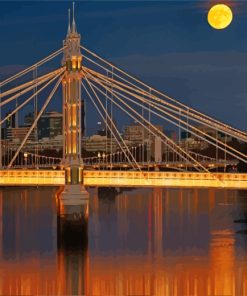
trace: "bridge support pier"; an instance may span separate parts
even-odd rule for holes
[[[60,244],[62,245],[74,247],[78,246],[79,247],[87,244],[88,232],[88,223],[89,203],[88,199],[74,199],[69,196],[67,200],[63,193],[58,203],[59,205],[57,211],[57,219],[58,241],[58,246]],[[71,200],[76,202],[78,204],[72,204]]]
[[[69,206],[76,205],[83,205],[88,202],[89,198],[89,194],[83,185],[79,184],[71,185],[70,183],[69,185],[65,185],[65,187],[60,199],[64,205],[71,205]]]
[[[64,190],[61,195],[60,200],[63,206],[67,206],[69,208],[70,206],[70,212],[72,208],[76,210],[75,211],[77,214],[79,208],[82,214],[88,209],[89,195],[83,184],[83,171],[81,167],[77,165],[73,165],[75,166],[67,166],[65,170],[65,186]]]

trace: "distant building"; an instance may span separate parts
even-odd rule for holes
[[[53,111],[51,112],[47,112],[42,115],[38,123],[38,138],[40,139],[44,138],[48,138],[50,139],[63,134],[62,130],[63,122],[63,118],[62,113],[56,112],[57,111]]]
[[[1,130],[1,139],[3,140],[7,139],[7,129],[2,127]]]
[[[82,146],[86,151],[95,152],[104,152],[108,153],[113,152],[113,153],[120,150],[119,146],[117,142],[114,138],[110,139],[105,136],[97,135],[92,135],[92,136],[85,138],[82,139]],[[128,145],[132,144],[129,141],[126,141],[124,142]]]
[[[115,130],[114,125],[117,126],[117,123],[115,119],[114,118],[111,118],[111,114],[109,112],[109,117],[107,116],[106,120],[107,124],[104,123],[106,122],[98,122],[99,128],[97,132],[98,135],[103,136],[107,136],[109,138],[113,137],[111,131],[112,129],[115,133]],[[117,136],[116,133],[115,136]],[[112,121],[110,120],[112,119]]]
[[[181,144],[180,142],[181,147],[186,147],[190,149],[202,150],[208,147],[210,145],[203,139],[207,139],[211,142],[212,138],[216,139],[216,138],[220,141],[228,143],[228,142],[232,141],[232,137],[223,133],[223,132],[218,131],[213,128],[207,126],[201,125],[197,126],[194,126],[199,130],[203,132],[200,134],[202,138],[200,138],[196,136],[190,132],[186,132],[186,131],[181,132]],[[195,133],[199,134],[196,130]]]
[[[14,114],[8,118],[5,122],[5,125],[6,129],[11,128],[12,128],[16,127],[16,123],[15,114]],[[6,113],[5,117],[6,117],[12,112],[8,111],[10,112]]]
[[[39,141],[38,145],[39,149],[51,149],[62,150],[63,148],[63,135],[59,135],[52,138],[45,138],[45,137],[40,140]]]
[[[33,125],[34,119],[34,113],[32,112],[30,112],[24,116],[24,126],[29,127],[31,127],[32,123]]]
[[[175,142],[179,141],[178,140],[178,137],[176,131],[172,130],[165,130],[165,134],[172,140]]]
[[[151,132],[147,132],[149,131],[141,125],[139,124],[132,124],[130,125],[125,127],[124,130],[124,139],[132,142],[136,144],[140,144],[144,143],[147,140],[153,141],[154,139],[154,137],[152,133]],[[163,127],[160,125],[155,125],[155,126],[159,131],[163,132]]]
[[[159,143],[161,147],[160,148],[161,152],[163,149],[164,144],[162,144],[160,140],[154,138],[159,138],[161,137],[156,137],[150,132],[140,124],[132,124],[130,125],[125,127],[124,130],[124,140],[126,140],[132,143],[132,146],[136,146],[140,144],[145,144],[147,148],[148,157],[147,158],[153,157],[154,159],[155,155],[155,151],[157,151],[157,143]],[[163,134],[163,126],[159,125],[154,125],[156,129],[162,132]],[[154,131],[155,135],[157,132]]]
[[[7,139],[8,139],[13,142],[18,143],[22,141],[24,139],[30,128],[31,127],[21,126],[23,127],[12,128],[8,128],[7,131]],[[29,137],[28,136],[27,142],[34,142],[36,138],[35,135],[35,131],[33,130]]]

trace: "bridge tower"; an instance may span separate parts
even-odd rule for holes
[[[63,157],[65,169],[65,188],[62,194],[61,199],[65,205],[77,205],[84,204],[88,198],[88,194],[83,185],[83,169],[81,165],[81,88],[82,73],[81,68],[82,57],[80,47],[81,35],[77,32],[74,14],[74,2],[73,5],[73,16],[72,25],[70,25],[70,10],[69,13],[69,22],[67,36],[63,43],[64,47],[64,52],[62,64],[66,69],[65,75],[62,82],[63,92],[63,137],[64,141],[63,148],[64,153]]]

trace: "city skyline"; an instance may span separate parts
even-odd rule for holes
[[[241,3],[232,6],[235,16],[232,24],[227,30],[220,32],[213,30],[206,21],[206,15],[209,1],[201,1],[196,4],[190,1],[172,2],[138,3],[123,2],[119,3],[96,3],[80,2],[76,3],[76,11],[77,25],[82,35],[82,43],[101,54],[129,72],[142,79],[149,84],[169,94],[187,104],[242,129],[245,129],[246,96],[245,75],[247,64],[247,57],[245,53],[247,46],[247,38],[240,29],[246,20],[245,12],[247,8],[247,4]],[[7,64],[2,60],[0,66],[0,77],[9,75],[42,57],[61,46],[61,40],[65,38],[67,22],[67,10],[69,3],[64,3],[53,9],[55,3],[43,3],[15,2],[10,4],[4,2],[3,9],[0,14],[5,16],[0,19],[0,32],[3,39],[2,52],[6,59],[12,62]],[[51,110],[61,99],[61,91],[50,105]],[[120,127],[126,124],[126,119],[117,112]],[[93,123],[90,118],[88,126]],[[89,106],[89,113],[93,107]],[[20,23],[22,28],[17,28]],[[149,23],[147,27],[147,18]]]
[[[0,2],[0,24],[1,48],[0,71],[0,267],[2,278],[0,282],[0,295],[67,295],[118,296],[128,295],[177,296],[231,295],[246,296],[247,272],[246,250],[247,214],[247,163],[246,92],[245,74],[247,67],[247,37],[245,31],[247,4],[234,4],[232,0],[222,0],[230,6],[213,5],[217,0],[179,1],[170,0],[165,2],[29,2]],[[228,19],[223,13],[228,10]]]

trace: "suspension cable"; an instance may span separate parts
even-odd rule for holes
[[[63,47],[45,58],[39,61],[31,66],[8,78],[0,83],[0,87],[1,87],[26,74],[31,71],[36,67],[40,66],[54,58],[60,54],[66,47]]]
[[[126,90],[127,93],[141,101],[145,100],[145,102],[146,102],[156,109],[172,118],[181,122],[185,125],[189,125],[184,121],[178,118],[166,111],[162,109],[150,102],[146,100],[140,96],[133,94],[127,91]],[[190,128],[191,128],[196,131],[224,146],[225,144],[219,140],[207,134],[195,127],[189,124]],[[247,161],[242,158],[247,156],[245,155],[239,151],[228,145],[227,144],[228,149],[229,149],[242,156],[242,157],[236,155],[228,151],[229,154],[245,162]],[[177,126],[178,126],[178,124],[171,120],[159,114],[152,110],[151,112]],[[216,147],[216,144],[203,137],[198,135],[191,131],[190,130],[191,134],[195,135],[200,138],[213,145]],[[137,102],[132,100],[128,97],[114,90],[114,92],[129,100],[138,105],[139,105]],[[183,129],[188,131],[190,131],[185,128],[187,127],[182,126]],[[219,146],[219,149],[223,150],[223,148]],[[103,83],[105,82],[100,81]],[[122,90],[122,88],[119,89]]]
[[[93,99],[90,93],[84,84],[82,82],[82,85],[86,91],[86,92],[90,99],[93,104],[103,120],[108,127],[111,133],[113,133],[115,139],[121,150],[124,151],[120,143],[115,135],[113,131],[109,125],[107,121],[108,120],[105,120],[103,113],[102,113],[97,105]],[[128,157],[126,154],[126,158]],[[134,166],[133,167],[134,169]]]
[[[59,73],[50,80],[43,86],[34,94],[33,94],[21,104],[10,113],[1,121],[0,120],[0,125],[4,123],[6,120],[12,116],[21,109],[29,102],[34,98],[34,96],[38,94],[48,86],[62,74],[60,73]],[[1,105],[0,103],[0,107],[1,109]]]
[[[140,90],[136,90],[136,89],[114,79],[114,83],[121,86],[126,88],[132,91],[131,95],[134,95],[133,92],[134,91],[139,94],[143,96],[144,95],[153,101],[152,102],[152,103],[162,108],[164,108],[176,114],[184,117],[188,117],[192,120],[199,123],[203,124],[211,128],[216,128],[216,124],[212,125],[209,120],[205,120],[201,117],[192,113],[189,107],[187,107],[186,111],[177,106],[173,105],[172,104],[161,99],[153,95],[152,96],[147,92],[143,90],[140,87]],[[237,133],[234,131],[230,131],[225,127],[221,127],[217,125],[218,129],[219,130],[228,134],[232,136],[237,139],[247,142],[247,134],[241,132]],[[91,74],[97,76],[99,79],[99,77],[109,84],[111,83],[110,78],[106,77],[106,76],[92,70],[93,69],[86,68],[84,67],[85,70],[90,72]],[[123,91],[127,93],[129,93],[129,92],[122,88],[118,87],[119,88]]]
[[[35,89],[36,85],[37,84],[34,84],[30,86],[23,90],[22,90],[16,94],[9,98],[5,100],[1,103],[1,106],[3,106],[8,103],[19,97],[24,94],[34,89]],[[60,73],[64,71],[64,68],[61,68],[60,70],[55,72],[56,73],[52,72],[51,76],[47,76],[43,79],[38,82],[37,85],[38,86],[44,83],[49,80],[49,79],[57,74],[57,72],[60,74]]]
[[[122,137],[114,123],[113,122],[110,128],[109,126],[110,130],[111,128],[111,133],[115,136],[113,133],[112,126],[116,131],[117,133],[124,145],[127,150],[131,156],[133,158],[134,162],[139,170],[140,170],[140,168],[136,161],[135,160],[133,156],[130,152],[128,147]],[[96,91],[92,88],[91,84],[88,80],[86,76],[85,77],[85,78],[90,87],[94,94],[100,104],[102,108],[106,113],[107,114],[107,118],[112,122],[112,121],[108,114],[104,108],[104,106],[99,99],[99,98],[95,92]],[[131,162],[127,154],[125,154],[127,159],[131,164]],[[116,136],[115,140],[116,139],[118,141]],[[108,124],[107,122],[106,120],[106,124]],[[120,146],[121,148],[121,145]]]
[[[179,150],[186,155],[194,162],[205,171],[208,172],[209,172],[207,169],[198,162],[191,156],[188,154],[181,148],[164,134],[151,124],[149,125],[160,134],[167,139],[168,143],[169,142]],[[146,124],[149,124],[148,121],[139,114],[132,108],[121,99],[114,93],[114,97],[118,99],[121,102],[128,108],[133,112],[139,116],[142,120],[146,122]],[[145,124],[141,123],[139,122],[142,122],[136,119],[136,118],[120,105],[114,101],[112,102],[130,116],[135,120],[136,120],[149,131]],[[99,88],[92,83],[91,84],[100,92],[102,92]],[[183,159],[186,159],[180,152],[176,151],[174,152],[180,154]],[[106,86],[102,85],[99,81],[95,81],[103,87],[106,88]],[[151,133],[155,136],[156,134],[152,131],[150,130]],[[109,89],[108,87],[108,91],[111,92]],[[171,146],[169,147],[174,150]],[[163,142],[165,141],[162,138]]]
[[[193,112],[205,118],[205,119],[213,121],[216,124],[218,124],[234,131],[242,134],[247,137],[247,133],[243,131],[241,131],[228,125],[217,120],[207,115],[200,112],[195,109],[188,106],[159,91],[153,88],[146,84],[140,80],[130,75],[126,72],[104,59],[100,57],[100,56],[86,48],[82,46],[81,47],[81,48],[90,54],[106,64],[111,67],[113,67],[122,74],[135,81],[136,82],[149,89],[150,87],[152,91],[173,102],[174,103],[179,105],[186,109],[189,108],[190,112]],[[120,79],[124,80],[128,83],[134,85],[130,81],[128,81],[120,76],[119,75]],[[133,86],[142,90],[141,88],[135,85]],[[103,67],[101,68],[106,68],[102,66],[95,62],[97,65]],[[85,55],[83,56],[87,58]]]
[[[47,106],[50,102],[53,96],[61,82],[64,76],[63,74],[59,79],[48,97],[40,111],[34,121],[28,132],[24,138],[21,144],[14,155],[8,166],[8,168],[10,168],[14,162],[18,154],[21,150],[26,142],[26,141],[32,132],[34,128],[37,124],[38,121],[42,115]]]

